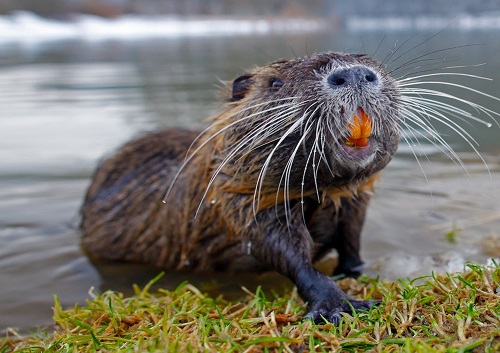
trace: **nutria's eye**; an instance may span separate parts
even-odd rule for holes
[[[272,78],[269,83],[270,90],[274,92],[274,91],[278,91],[283,85],[284,84],[280,79],[276,78]]]

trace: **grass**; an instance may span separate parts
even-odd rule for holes
[[[24,336],[12,331],[0,341],[0,352],[226,352],[447,352],[500,352],[500,264],[494,263],[490,266],[469,265],[464,273],[430,276],[392,282],[363,278],[358,280],[346,279],[339,282],[342,288],[357,298],[381,300],[381,304],[367,312],[350,315],[346,314],[338,327],[328,323],[317,325],[301,318],[305,313],[305,307],[295,291],[269,295],[259,289],[254,293],[247,292],[242,302],[227,302],[222,297],[214,298],[205,295],[186,282],[173,291],[152,290],[155,279],[144,288],[134,287],[135,295],[127,297],[120,293],[109,291],[94,296],[82,307],[63,309],[55,296],[54,313],[54,332],[38,332]]]

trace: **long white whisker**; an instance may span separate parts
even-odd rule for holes
[[[469,132],[457,123],[440,112],[434,108],[432,102],[426,102],[420,101],[416,98],[412,98],[407,100],[408,105],[412,107],[413,109],[417,109],[425,115],[425,116],[430,117],[434,120],[450,128],[459,134],[468,144],[472,144],[479,145]]]
[[[418,133],[427,140],[440,149],[442,148],[438,145],[435,141],[439,142],[450,154],[446,153],[446,155],[455,160],[460,160],[458,155],[437,131],[434,127],[430,126],[426,121],[421,118],[421,114],[426,114],[419,111],[412,111],[405,109],[401,112],[405,115],[406,119],[420,128],[435,140],[433,141],[423,134],[422,135],[418,129],[413,130]],[[410,129],[414,129],[411,125],[405,122],[404,125]]]
[[[191,155],[183,162],[174,176],[172,181],[169,186],[165,194],[163,199],[163,203],[166,203],[166,200],[171,192],[176,181],[184,169],[187,165],[201,149],[202,149],[215,138],[227,130],[231,128],[245,120],[251,119],[259,113],[254,113],[237,120],[229,124],[218,130],[195,149]],[[229,116],[232,117],[255,107],[265,105],[261,103],[247,108],[234,113]],[[218,124],[218,122],[214,122],[216,123],[212,124],[204,130],[198,136],[195,140],[196,141],[204,134]],[[278,109],[281,107],[278,106],[273,109]],[[190,145],[193,146],[194,142]],[[294,97],[286,99],[292,99]],[[269,109],[272,110],[272,108]]]
[[[290,187],[290,177],[294,160],[297,153],[303,143],[309,136],[311,130],[311,126],[307,127],[302,133],[302,135],[296,145],[292,152],[290,157],[288,160],[278,186],[277,192],[279,192],[281,188],[282,181],[284,180],[284,186],[283,191],[284,195],[285,215],[286,220],[288,226],[289,224],[288,216],[290,209],[290,199],[289,195]],[[305,114],[299,119],[304,120],[305,118]],[[278,194],[277,199],[278,201]]]
[[[461,166],[465,173],[469,176],[468,170],[463,162],[459,156],[443,138],[438,134],[434,128],[430,127],[418,116],[414,113],[408,110],[402,112],[410,121],[421,128],[431,136],[435,140],[440,143],[439,144],[435,142],[431,139],[426,136],[422,134],[417,130],[405,123],[408,128],[413,130],[421,135],[425,139],[429,141],[446,155],[450,157],[450,159],[456,163]],[[489,174],[490,172],[488,166],[486,162],[479,152],[476,147],[469,142],[460,132],[455,129],[453,130],[466,140],[485,166]],[[441,147],[442,145],[445,149],[445,150]],[[422,114],[426,114],[425,112]]]
[[[500,113],[494,111],[478,104],[472,102],[468,100],[460,98],[456,96],[433,90],[429,89],[412,88],[405,90],[404,88],[400,90],[404,94],[425,94],[443,97],[453,99],[463,103],[478,110],[483,112],[493,118],[493,115],[500,116]],[[405,84],[405,87],[412,86],[416,86],[424,84],[435,84],[456,87],[463,89],[494,100],[500,102],[500,98],[496,97],[473,88],[462,85],[449,82],[435,81],[424,81],[420,82],[410,82]],[[483,121],[479,119],[476,120],[482,123],[489,127],[492,125]],[[500,127],[500,123],[493,119],[497,124]]]
[[[226,164],[231,160],[239,153],[240,153],[243,148],[247,143],[254,136],[249,136],[248,138],[240,142],[236,147],[232,147],[230,152],[219,165],[213,173],[211,178],[206,188],[195,213],[195,217],[197,216],[206,197],[211,187],[215,181],[217,177]]]
[[[493,80],[490,78],[476,75],[464,73],[450,72],[441,72],[439,73],[433,73],[413,76],[396,80],[398,83],[400,87],[404,87],[405,83],[412,82],[418,83],[421,82],[420,79],[429,77],[452,76],[460,76],[477,79],[491,81]],[[434,82],[439,82],[437,81],[431,81]]]
[[[410,97],[411,95],[418,96],[433,96],[445,98],[457,101],[467,105],[476,110],[482,112],[490,117],[493,121],[497,122],[493,115],[500,116],[500,114],[492,110],[486,108],[480,105],[474,103],[467,100],[461,99],[455,96],[449,95],[438,91],[425,89],[416,89],[410,88],[408,89],[403,89],[402,92],[405,96]],[[478,122],[488,127],[492,127],[492,124],[477,117],[469,113],[463,115],[471,120]],[[407,94],[406,90],[410,91],[410,94]],[[441,102],[435,101],[437,105]]]
[[[433,195],[433,192],[426,173],[425,174],[425,170],[422,165],[419,158],[416,153],[413,147],[409,142],[406,135],[402,134],[401,136],[406,143],[410,149],[420,169],[428,187],[430,196],[431,196],[432,208],[431,215],[435,207]],[[430,161],[429,160],[426,154],[425,156],[428,161]]]
[[[451,115],[472,126],[469,120],[475,120],[476,118],[469,112],[463,109],[454,106],[450,104],[419,96],[412,97],[407,95],[404,99],[408,102],[415,102],[416,105],[423,104],[427,106],[431,106],[440,111],[445,112]]]
[[[416,139],[416,134],[420,135],[424,139],[429,142],[437,148],[443,153],[447,156],[455,163],[465,169],[465,166],[459,156],[445,140],[432,128],[421,122],[421,120],[415,121],[409,119],[410,121],[422,130],[420,130],[406,123],[404,124],[407,128],[412,134]],[[424,131],[428,136],[423,133]],[[417,142],[419,143],[417,138]]]
[[[253,208],[254,214],[257,214],[258,205],[260,204],[261,191],[262,189],[264,178],[272,158],[274,154],[288,136],[301,126],[303,120],[298,119],[287,129],[270,152],[263,165],[258,175],[256,188],[254,194],[254,199]]]
[[[277,192],[279,192],[284,179],[284,188],[285,212],[288,225],[288,211],[290,207],[289,201],[290,179],[293,163],[296,155],[300,147],[304,145],[312,130],[315,119],[315,115],[319,109],[319,106],[310,112],[306,110],[300,119],[303,124],[304,120],[306,123],[301,125],[301,137],[297,143],[292,153],[287,162],[286,166],[279,183],[278,187]],[[306,170],[308,165],[307,161],[303,169]],[[303,206],[303,199],[301,199],[301,203]],[[302,193],[303,191],[303,184],[302,186]]]

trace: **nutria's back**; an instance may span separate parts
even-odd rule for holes
[[[82,244],[90,256],[129,261],[154,263],[161,257],[168,240],[163,236],[166,210],[161,203],[163,190],[178,169],[197,133],[183,130],[153,133],[128,143],[100,165],[93,177],[93,181],[88,190],[82,210],[82,221],[81,226],[84,232]]]

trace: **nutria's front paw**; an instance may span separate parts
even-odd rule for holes
[[[334,324],[334,325],[338,325],[342,318],[341,312],[352,313],[353,309],[357,311],[369,310],[372,306],[380,304],[379,302],[371,301],[363,301],[344,298],[340,304],[335,301],[332,302],[328,301],[324,301],[313,306],[304,318],[313,320],[316,324],[320,324],[325,322],[325,320]]]

